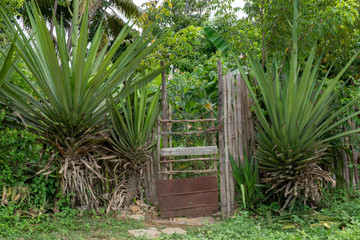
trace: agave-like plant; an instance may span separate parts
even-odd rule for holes
[[[91,43],[88,39],[88,6],[82,16],[79,16],[79,0],[73,0],[71,50],[67,49],[66,36],[63,23],[55,23],[56,41],[54,42],[38,7],[33,1],[31,7],[27,11],[31,24],[31,32],[25,32],[15,19],[9,17],[4,9],[0,9],[1,28],[12,42],[17,55],[21,57],[36,82],[31,81],[17,68],[18,73],[23,77],[34,91],[34,96],[1,78],[1,86],[0,91],[11,103],[8,107],[14,111],[7,117],[13,120],[9,125],[15,126],[16,120],[21,126],[22,122],[28,130],[36,133],[44,143],[53,147],[57,154],[54,162],[60,166],[60,172],[62,179],[62,188],[65,193],[74,193],[78,204],[92,208],[96,208],[101,205],[100,196],[93,187],[95,182],[100,182],[105,180],[100,171],[97,158],[92,155],[97,149],[102,138],[101,127],[107,110],[106,97],[113,92],[115,88],[120,89],[114,96],[115,99],[121,99],[134,90],[136,86],[145,84],[153,79],[169,66],[169,64],[141,78],[129,78],[134,72],[140,61],[158,45],[164,37],[154,40],[148,38],[150,29],[146,30],[115,59],[115,55],[124,42],[126,37],[131,29],[128,25],[124,27],[111,45],[101,46],[101,40],[104,28],[101,22]]]
[[[232,169],[232,175],[235,181],[235,188],[238,194],[238,202],[242,202],[244,208],[254,208],[256,204],[260,198],[260,189],[263,185],[258,184],[258,174],[259,176],[258,168],[258,164],[251,156],[251,160],[247,159],[247,155],[245,153],[245,157],[244,162],[239,160],[237,164],[230,153],[229,158]]]
[[[255,157],[259,163],[259,169],[264,170],[265,176],[262,181],[270,186],[269,193],[277,194],[282,198],[283,209],[292,205],[297,198],[305,202],[309,200],[316,204],[321,198],[321,187],[325,186],[326,182],[332,182],[331,174],[322,168],[322,162],[328,155],[330,141],[353,133],[360,132],[360,129],[340,133],[332,136],[331,131],[341,124],[360,113],[348,114],[348,109],[357,99],[336,110],[333,99],[337,96],[334,90],[343,74],[360,52],[355,54],[345,67],[338,73],[334,79],[328,79],[326,75],[319,81],[318,76],[320,60],[315,62],[315,45],[312,50],[303,69],[299,72],[298,57],[298,14],[297,1],[293,0],[294,12],[293,33],[293,45],[290,63],[285,63],[283,74],[274,61],[271,65],[268,61],[265,70],[261,65],[259,60],[253,52],[247,50],[248,63],[252,74],[257,81],[261,97],[255,93],[247,76],[243,71],[237,58],[233,55],[239,69],[245,80],[254,101],[255,112],[257,117],[257,146]],[[207,27],[206,32],[212,42],[220,49],[226,52],[229,47],[226,42],[211,29]]]
[[[109,104],[109,109],[112,126],[111,131],[111,138],[110,140],[115,149],[119,152],[121,156],[125,157],[127,161],[127,170],[129,174],[129,179],[127,199],[128,203],[134,199],[137,193],[138,186],[140,186],[139,181],[141,173],[146,163],[148,163],[151,158],[151,148],[154,146],[155,142],[150,141],[151,134],[155,123],[160,111],[160,106],[159,101],[160,89],[154,94],[148,94],[148,89],[144,87],[138,91],[136,90],[131,94],[129,94],[127,100],[121,101],[119,102],[120,108],[115,104],[113,99],[110,99]]]

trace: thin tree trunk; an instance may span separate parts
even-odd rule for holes
[[[352,183],[354,187],[357,186],[359,179],[359,170],[357,166],[358,165],[358,161],[359,153],[356,149],[352,143],[351,145],[352,156],[353,161],[353,165],[352,172],[353,172],[352,177]],[[356,124],[354,120],[348,120],[350,125],[351,129],[352,130],[356,129]],[[355,137],[357,135],[356,133]]]
[[[349,183],[350,183],[349,165],[349,157],[347,153],[343,150],[342,149],[343,161],[343,176],[346,182]],[[347,139],[345,136],[343,140],[344,147],[347,147],[348,143]],[[343,127],[343,131],[346,131],[345,127]]]
[[[53,10],[53,15],[51,21],[50,28],[50,32],[51,36],[55,42],[56,39],[53,34],[54,27],[55,21],[57,10],[58,4],[58,0],[55,0]]]
[[[262,0],[261,4],[260,13],[261,32],[261,37],[262,37],[261,41],[262,55],[262,67],[263,69],[265,65],[266,51],[265,42],[265,38],[264,21],[264,0]]]

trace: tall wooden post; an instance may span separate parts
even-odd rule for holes
[[[166,76],[166,70],[164,70],[161,75],[161,81],[162,85],[161,92],[161,101],[162,115],[162,119],[167,119],[167,95]],[[162,134],[162,148],[167,148],[168,146],[168,137],[165,133],[163,136]],[[162,128],[162,132],[167,132],[167,123],[165,122],[163,122],[161,128]],[[160,176],[160,180],[162,180],[166,179],[166,176]],[[161,61],[161,66],[163,66],[165,65],[164,61]],[[162,169],[162,172],[166,171],[164,170],[166,169]],[[167,166],[161,166],[164,168]],[[160,137],[160,136],[161,135],[157,136]]]
[[[226,216],[226,211],[227,213],[226,206],[226,188],[225,171],[225,167],[224,144],[224,107],[223,100],[224,96],[223,87],[224,84],[222,68],[222,62],[219,60],[217,60],[218,76],[218,125],[220,126],[219,135],[219,157],[220,179],[220,193],[221,211],[223,216]]]
[[[243,123],[244,119],[242,113],[244,108],[242,105],[241,97],[241,93],[243,90],[241,87],[241,78],[240,74],[236,74],[236,90],[237,88],[236,97],[236,107],[237,121],[236,126],[237,124],[237,130],[236,134],[238,135],[238,143],[239,149],[238,147],[239,153],[239,158],[242,163],[244,163],[244,142],[245,144],[244,132]]]

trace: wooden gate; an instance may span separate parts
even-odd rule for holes
[[[218,115],[216,119],[212,110],[210,118],[206,119],[184,120],[173,120],[170,113],[169,119],[160,119],[153,140],[157,137],[157,149],[154,153],[153,160],[146,168],[145,197],[160,208],[160,212],[163,217],[208,215],[218,210],[218,190],[220,187],[220,204],[222,215],[229,218],[236,207],[234,182],[231,165],[229,159],[231,154],[236,162],[250,158],[254,151],[255,147],[254,134],[255,136],[254,122],[251,112],[251,102],[246,84],[239,74],[235,76],[229,71],[224,77],[221,61],[218,61]],[[172,147],[172,141],[174,136],[206,135],[210,135],[203,146]],[[208,123],[208,127],[199,129],[186,129],[182,131],[174,131],[172,126],[177,123],[188,124]],[[167,107],[165,90],[162,96],[162,105]],[[166,78],[163,78],[162,89],[166,89]],[[203,163],[199,169],[195,167],[196,163]],[[167,116],[166,108],[162,112],[162,116]],[[186,167],[180,169],[177,165],[181,163]],[[202,212],[197,209],[207,209]],[[194,176],[198,179],[191,180]],[[171,105],[169,110],[171,114]]]
[[[202,216],[211,215],[219,210],[217,175],[218,171],[218,149],[216,143],[216,134],[219,129],[215,125],[216,118],[192,120],[172,120],[170,115],[169,119],[160,119],[158,123],[157,140],[157,159],[159,172],[158,191],[160,213],[161,217],[190,216]],[[199,136],[205,134],[211,134],[211,145],[204,146],[184,147],[172,147],[172,139],[174,135],[183,136],[195,135]],[[206,129],[190,131],[172,132],[172,123],[189,124],[204,123],[206,122],[210,123],[210,127]],[[169,139],[168,147],[161,148],[161,138]],[[178,167],[180,163],[184,167]],[[210,114],[213,116],[212,109]],[[165,125],[165,129],[161,128]]]

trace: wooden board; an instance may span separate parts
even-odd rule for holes
[[[217,150],[218,151],[216,146],[206,146],[202,147],[187,147],[167,148],[162,148],[160,151],[160,155],[163,156],[185,156],[204,155],[212,155],[217,154]]]
[[[218,211],[219,207],[218,195],[217,176],[213,175],[214,176],[209,176],[193,178],[182,179],[162,180],[158,182],[159,204],[161,217],[165,218],[187,216],[195,217],[204,216],[209,216]]]

